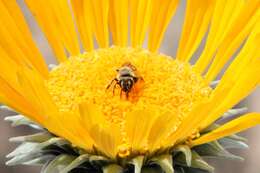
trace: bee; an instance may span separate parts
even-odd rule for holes
[[[120,68],[115,71],[117,71],[117,75],[110,83],[106,88],[107,89],[109,89],[113,84],[113,96],[116,86],[119,86],[121,89],[120,93],[120,97],[122,96],[122,92],[124,92],[126,94],[126,98],[130,97],[129,96],[129,94],[132,90],[135,84],[139,82],[139,81],[143,81],[143,78],[139,75],[136,67],[129,62],[125,62]]]

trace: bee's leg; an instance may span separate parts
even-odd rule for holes
[[[120,99],[122,99],[122,88],[120,91]]]
[[[115,79],[111,80],[111,81],[109,85],[107,85],[106,90],[110,88],[113,83],[114,83]]]
[[[113,87],[113,97],[115,94],[116,85],[119,83],[116,83]]]
[[[126,94],[126,98],[127,100],[129,96],[129,92],[127,90]]]
[[[114,78],[115,79],[111,80],[110,84],[106,87],[106,90],[110,88],[113,83],[116,82],[117,85],[118,83],[118,79]]]

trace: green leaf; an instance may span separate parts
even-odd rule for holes
[[[18,155],[14,157],[10,160],[6,162],[6,165],[11,166],[15,165],[22,164],[25,162],[28,162],[37,158],[41,156],[41,153],[35,153],[33,154],[28,154]]]
[[[37,158],[27,162],[24,162],[23,165],[38,166],[43,165],[47,162],[54,159],[56,157],[53,155],[44,155],[37,157]]]
[[[82,164],[88,161],[89,160],[89,156],[88,154],[84,154],[78,157],[74,160],[59,173],[66,173],[77,167]]]
[[[186,161],[187,166],[190,166],[191,164],[192,157],[192,153],[190,147],[189,147],[186,145],[181,145],[177,146],[174,150],[174,154],[176,151],[177,153],[180,152],[183,154],[184,154]]]
[[[16,160],[23,160],[29,156],[25,156],[28,155],[30,155],[36,157],[35,155],[38,155],[42,153],[42,150],[50,146],[56,144],[54,145],[61,146],[69,143],[68,142],[68,141],[64,139],[55,137],[50,139],[49,140],[42,143],[26,143],[22,144],[16,149],[11,153],[7,155],[7,158],[13,157],[17,157],[7,162],[7,164],[13,163],[14,159],[17,163],[16,164],[20,164],[21,162],[19,161],[19,163]]]
[[[166,154],[168,155],[163,155],[153,158],[152,161],[156,164],[158,164],[162,169],[163,171],[164,169],[165,173],[174,173],[173,164],[172,155]]]
[[[48,66],[51,71],[53,69],[58,66],[55,64],[49,64]]]
[[[93,163],[97,163],[101,165],[107,164],[111,162],[112,161],[107,158],[102,156],[94,155],[90,155],[89,160],[89,161]]]
[[[213,172],[214,170],[215,169],[211,166],[200,157],[199,154],[194,151],[192,151],[192,160],[191,167],[200,169],[205,170],[209,172]]]
[[[246,142],[248,141],[246,138],[239,136],[235,134],[231,135],[224,138],[228,138],[239,141]]]
[[[205,170],[209,172],[213,172],[214,168],[211,166],[200,157],[199,154],[192,150],[192,158],[190,167],[193,168]],[[182,168],[187,167],[189,166],[186,164],[186,160],[184,155],[178,155],[178,157],[177,155],[175,159],[174,162],[175,160],[175,165],[177,166],[184,167]],[[185,171],[186,173],[186,170]]]
[[[217,141],[215,141],[205,144],[194,147],[193,149],[201,156],[209,158],[223,158],[227,159],[238,160],[242,161],[244,159],[240,157],[232,154],[230,153],[221,146]]]
[[[5,121],[11,122],[11,125],[14,127],[22,125],[26,125],[31,127],[35,129],[42,130],[42,127],[41,127],[29,119],[22,115],[17,115],[13,116],[9,116],[5,117]]]
[[[15,112],[13,109],[5,105],[0,105],[0,110],[11,112]]]
[[[185,169],[184,171],[183,167],[176,167],[178,168],[174,168],[175,173],[185,173]]]
[[[116,164],[110,164],[104,167],[103,168],[103,173],[123,173],[123,168],[120,166]]]
[[[194,168],[188,167],[184,167],[183,170],[184,172],[182,173],[208,173],[210,172],[205,170]]]
[[[59,172],[72,162],[75,158],[75,156],[63,154],[58,156],[53,160],[43,169],[41,173],[57,173]]]
[[[221,80],[214,80],[216,81],[212,81],[210,84],[210,86],[215,88],[216,86],[216,84],[217,86],[220,81]]]
[[[144,157],[145,156],[138,156],[134,158],[131,160],[131,162],[134,166],[135,171],[133,172],[136,173],[141,173],[143,163]]]
[[[46,141],[54,137],[54,136],[49,133],[50,132],[44,131],[46,132],[42,132],[30,135],[15,137],[9,139],[10,142],[30,142],[41,143]]]
[[[22,155],[30,152],[36,149],[38,149],[36,148],[40,145],[37,143],[24,143],[20,145],[13,151],[6,156],[8,158],[14,157],[20,155]]]
[[[166,172],[162,171],[161,167],[159,170],[159,168],[151,167],[146,166],[148,167],[144,167],[143,166],[142,171],[141,173],[164,173]]]
[[[249,147],[246,143],[239,140],[240,141],[236,140],[235,140],[231,138],[221,138],[223,139],[219,139],[218,141],[220,144],[222,146],[226,149],[234,148],[237,149],[245,149],[249,148]]]
[[[233,117],[239,114],[242,114],[247,112],[248,108],[244,107],[240,108],[231,109],[224,113],[223,117],[222,118],[226,119],[233,118],[235,118]]]

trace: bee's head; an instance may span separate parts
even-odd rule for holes
[[[124,92],[129,92],[133,86],[134,82],[134,79],[130,77],[126,77],[122,79],[121,79],[119,83],[120,83],[120,86]]]

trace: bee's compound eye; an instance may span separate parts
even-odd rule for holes
[[[129,80],[127,82],[128,86],[130,86],[132,82],[133,81]]]

